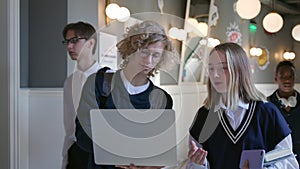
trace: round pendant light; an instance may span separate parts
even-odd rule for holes
[[[270,13],[266,15],[263,19],[263,26],[266,31],[270,33],[275,33],[277,32],[282,28],[283,24],[283,19],[278,13],[274,12],[270,12]]]
[[[295,26],[294,27],[292,30],[292,36],[296,41],[300,41],[300,24],[299,24]]]
[[[238,0],[236,4],[236,10],[239,16],[243,19],[251,19],[257,16],[259,13],[261,9],[261,4],[259,0]]]
[[[105,10],[106,15],[111,19],[114,19],[118,18],[119,14],[118,12],[120,8],[120,7],[119,5],[115,3],[112,3],[108,5]]]
[[[124,7],[120,7],[119,14],[117,18],[118,21],[122,22],[126,22],[130,17],[130,12],[128,8]]]
[[[293,52],[284,52],[283,57],[285,60],[294,60],[295,58],[295,53]]]

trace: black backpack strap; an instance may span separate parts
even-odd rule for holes
[[[99,69],[96,75],[95,84],[95,92],[96,98],[99,108],[105,108],[106,100],[109,95],[111,91],[111,86],[112,78],[114,73],[110,72],[107,73],[106,71],[111,69],[107,67],[106,67]]]

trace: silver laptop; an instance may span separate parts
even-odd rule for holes
[[[126,165],[133,164],[139,166],[175,166],[177,163],[177,156],[175,114],[174,110],[168,109],[94,109],[90,111],[92,135],[95,161],[96,164],[111,165]]]

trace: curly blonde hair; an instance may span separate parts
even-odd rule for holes
[[[128,57],[140,49],[145,48],[151,44],[155,43],[159,41],[164,43],[165,47],[164,52],[161,59],[154,69],[148,73],[149,77],[154,75],[157,71],[163,67],[163,68],[167,68],[168,66],[173,65],[179,62],[179,55],[174,48],[171,42],[168,38],[163,27],[159,24],[153,21],[145,21],[141,23],[138,23],[128,28],[127,29],[127,33],[124,34],[124,39],[122,40],[116,45],[121,56],[123,60],[124,61],[120,64],[121,68],[125,68],[127,65],[128,61]]]

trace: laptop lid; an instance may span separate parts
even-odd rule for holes
[[[170,109],[94,109],[90,111],[92,135],[95,161],[96,164],[113,165],[126,165],[133,164],[139,166],[173,166],[177,164],[177,156],[175,114],[174,110]]]

